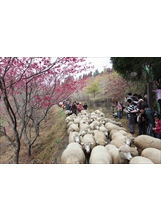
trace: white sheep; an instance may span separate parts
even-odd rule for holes
[[[102,122],[100,123],[105,124],[105,117],[97,117],[97,121]]]
[[[89,117],[90,116],[90,112],[87,110],[82,110],[80,111],[82,112],[78,113],[78,116],[85,116]]]
[[[120,130],[113,129],[115,130],[111,130],[110,133],[110,138],[112,138],[112,136],[115,132],[119,132],[120,133],[128,138],[133,138],[132,134],[125,131],[126,130],[118,129]]]
[[[108,118],[105,118],[106,123],[109,122],[107,123],[111,123],[120,127],[122,127],[122,123],[120,122],[115,121]]]
[[[65,112],[66,116],[68,116],[72,114],[72,111],[70,110],[66,110]]]
[[[97,117],[97,114],[93,113],[95,112],[92,112],[90,118],[91,123],[92,122],[97,119],[98,115]]]
[[[74,123],[74,121],[69,121],[67,124],[67,128],[70,128],[68,127]]]
[[[69,144],[68,145],[64,151],[63,152],[61,158],[61,163],[64,164],[84,164],[85,162],[85,155],[82,149],[82,147],[79,143],[73,142]]]
[[[73,114],[71,115],[67,117],[66,117],[65,121],[66,119],[66,123],[71,122],[69,121],[74,121],[74,118],[76,118],[76,116],[77,115]]]
[[[102,112],[101,108],[100,110],[96,110],[93,112],[97,114],[97,115],[102,113]]]
[[[111,140],[117,139],[122,141],[125,142],[126,137],[121,133],[118,131],[119,132],[115,132],[112,136]]]
[[[99,125],[100,127],[100,122],[96,120],[95,120],[90,124],[90,128],[93,130],[98,129]]]
[[[118,148],[122,145],[126,145],[126,143],[121,140],[117,139],[113,139],[115,140],[111,140],[110,143],[110,144],[114,145]]]
[[[75,125],[76,124],[80,124],[81,118],[82,117],[77,116],[74,120]]]
[[[89,118],[90,119],[87,115],[81,115],[80,118],[81,116],[81,120],[83,120],[87,122],[89,122]]]
[[[87,134],[83,136],[81,142],[81,144],[83,148],[85,151],[85,152],[90,153],[91,149],[93,149],[96,145],[95,139],[94,138],[92,134]]]
[[[115,129],[116,130],[125,130],[126,132],[126,129],[122,127],[120,127],[112,123],[108,122],[105,124],[105,126],[109,132],[110,132],[110,131]]]
[[[84,130],[80,130],[79,134],[81,135],[79,136],[83,136],[87,134],[88,132],[89,134],[89,130],[87,129],[82,129]]]
[[[157,149],[153,148],[147,148],[142,151],[141,156],[145,157],[149,159],[154,163],[157,164],[161,164],[161,151]]]
[[[86,132],[85,135],[89,130],[90,132],[90,128],[91,129],[89,124],[87,124],[83,123],[85,124],[80,124],[79,129],[80,127],[80,135],[83,135],[84,132]]]
[[[72,133],[73,131],[78,132],[79,132],[80,128],[79,130],[78,124],[74,124],[74,123],[70,125],[67,131],[68,136],[70,134],[70,130]]]
[[[68,138],[68,143],[75,142],[80,143],[80,136],[78,132],[71,132],[71,130]]]
[[[107,139],[103,132],[99,130],[94,130],[94,138],[96,142],[96,144],[104,146],[107,145]]]
[[[130,147],[130,152],[132,157],[138,156],[139,154],[137,148],[138,147],[131,147],[130,145],[129,149]]]
[[[109,138],[111,139],[113,134],[116,132],[119,132],[119,130],[113,129],[115,130],[111,130],[109,134]]]
[[[125,136],[127,136],[127,134],[130,134],[126,131],[121,129],[121,130],[118,131],[121,133]],[[132,137],[132,134],[131,135]]]
[[[105,147],[100,145],[96,146],[92,149],[92,150],[89,161],[90,164],[110,164],[112,163],[112,159],[109,153]]]
[[[133,148],[137,149],[137,147],[135,147],[132,143],[132,139],[128,138],[124,137],[126,138],[122,138],[118,137],[110,141],[110,144],[114,145],[118,148],[122,145],[127,145]],[[137,153],[133,150],[132,148],[133,152]]]
[[[104,125],[102,124],[98,129],[104,133],[107,138],[108,136],[108,131]]]
[[[132,158],[129,163],[132,164],[154,164],[151,160],[145,157],[141,156],[136,156]]]
[[[112,163],[115,164],[124,164],[128,163],[128,162],[132,157],[130,152],[130,148],[128,146],[124,145],[119,147],[119,148],[120,149],[116,148],[116,146],[109,144],[105,146],[107,147],[106,148],[109,152],[112,158]]]
[[[134,143],[137,148],[139,152],[140,155],[141,153],[144,149],[151,147],[149,148],[155,148],[159,150],[161,150],[161,140],[147,135],[142,135],[135,137],[134,142]]]
[[[87,119],[83,119],[85,118],[81,119],[79,123],[80,125],[87,124],[88,125],[89,124],[89,120]]]

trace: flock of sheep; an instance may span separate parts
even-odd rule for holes
[[[127,132],[126,128],[123,128],[120,122],[115,121],[105,117],[105,114],[100,110],[96,110],[92,112],[86,110],[82,110],[77,116],[74,114],[67,116],[66,119],[68,138],[68,144],[62,154],[61,159],[61,163],[66,164],[82,164],[86,163],[93,164],[137,164],[151,163],[160,164],[161,162],[161,140],[145,135],[141,135],[133,138],[132,134]]]

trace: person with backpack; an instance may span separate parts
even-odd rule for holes
[[[140,113],[145,115],[147,127],[147,135],[154,137],[154,134],[153,129],[155,126],[154,112],[151,108],[147,107],[147,106],[144,102],[142,105],[141,103],[140,110],[139,108]]]

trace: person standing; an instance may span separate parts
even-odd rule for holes
[[[73,102],[71,107],[72,113],[72,114],[76,114],[77,116],[77,106],[75,102]]]
[[[66,110],[71,110],[71,108],[70,101],[66,101]]]
[[[161,119],[159,114],[154,114],[155,120],[155,127],[151,128],[153,129],[155,133],[155,137],[159,139],[161,139]]]
[[[127,95],[127,100],[130,99],[132,100],[132,93],[130,91]]]
[[[122,106],[120,102],[118,101],[116,101],[117,111],[117,115],[119,119],[122,119]]]
[[[154,129],[155,125],[154,113],[152,109],[148,107],[145,106],[147,105],[142,104],[140,108],[140,112],[141,114],[145,114],[145,117],[147,121],[147,134],[150,136],[154,137],[154,133],[152,129],[153,127]]]
[[[146,127],[145,118],[145,114],[140,113],[140,108],[144,101],[143,100],[141,96],[142,95],[138,95],[138,101],[136,109],[134,104],[134,106],[135,110],[131,111],[131,113],[136,113],[136,120],[138,127],[138,135],[142,135],[146,134]]]
[[[131,135],[132,134],[134,134],[134,114],[130,112],[133,111],[134,111],[134,104],[132,103],[132,99],[128,98],[130,99],[127,99],[128,106],[127,106],[125,111],[127,114],[128,121],[130,130]]]
[[[137,116],[138,130],[138,135],[145,135],[146,133],[146,126],[145,119],[145,115],[139,112]]]
[[[86,103],[84,103],[83,108],[85,110],[87,110],[88,106]]]
[[[63,109],[65,109],[65,101],[63,101],[62,106]]]
[[[78,113],[79,111],[80,113],[83,108],[82,104],[81,103],[80,101],[77,106]]]

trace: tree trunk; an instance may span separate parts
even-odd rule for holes
[[[28,145],[28,156],[31,156],[31,145]]]
[[[19,155],[20,147],[16,147],[15,149],[14,156],[14,164],[18,164],[19,162]]]

